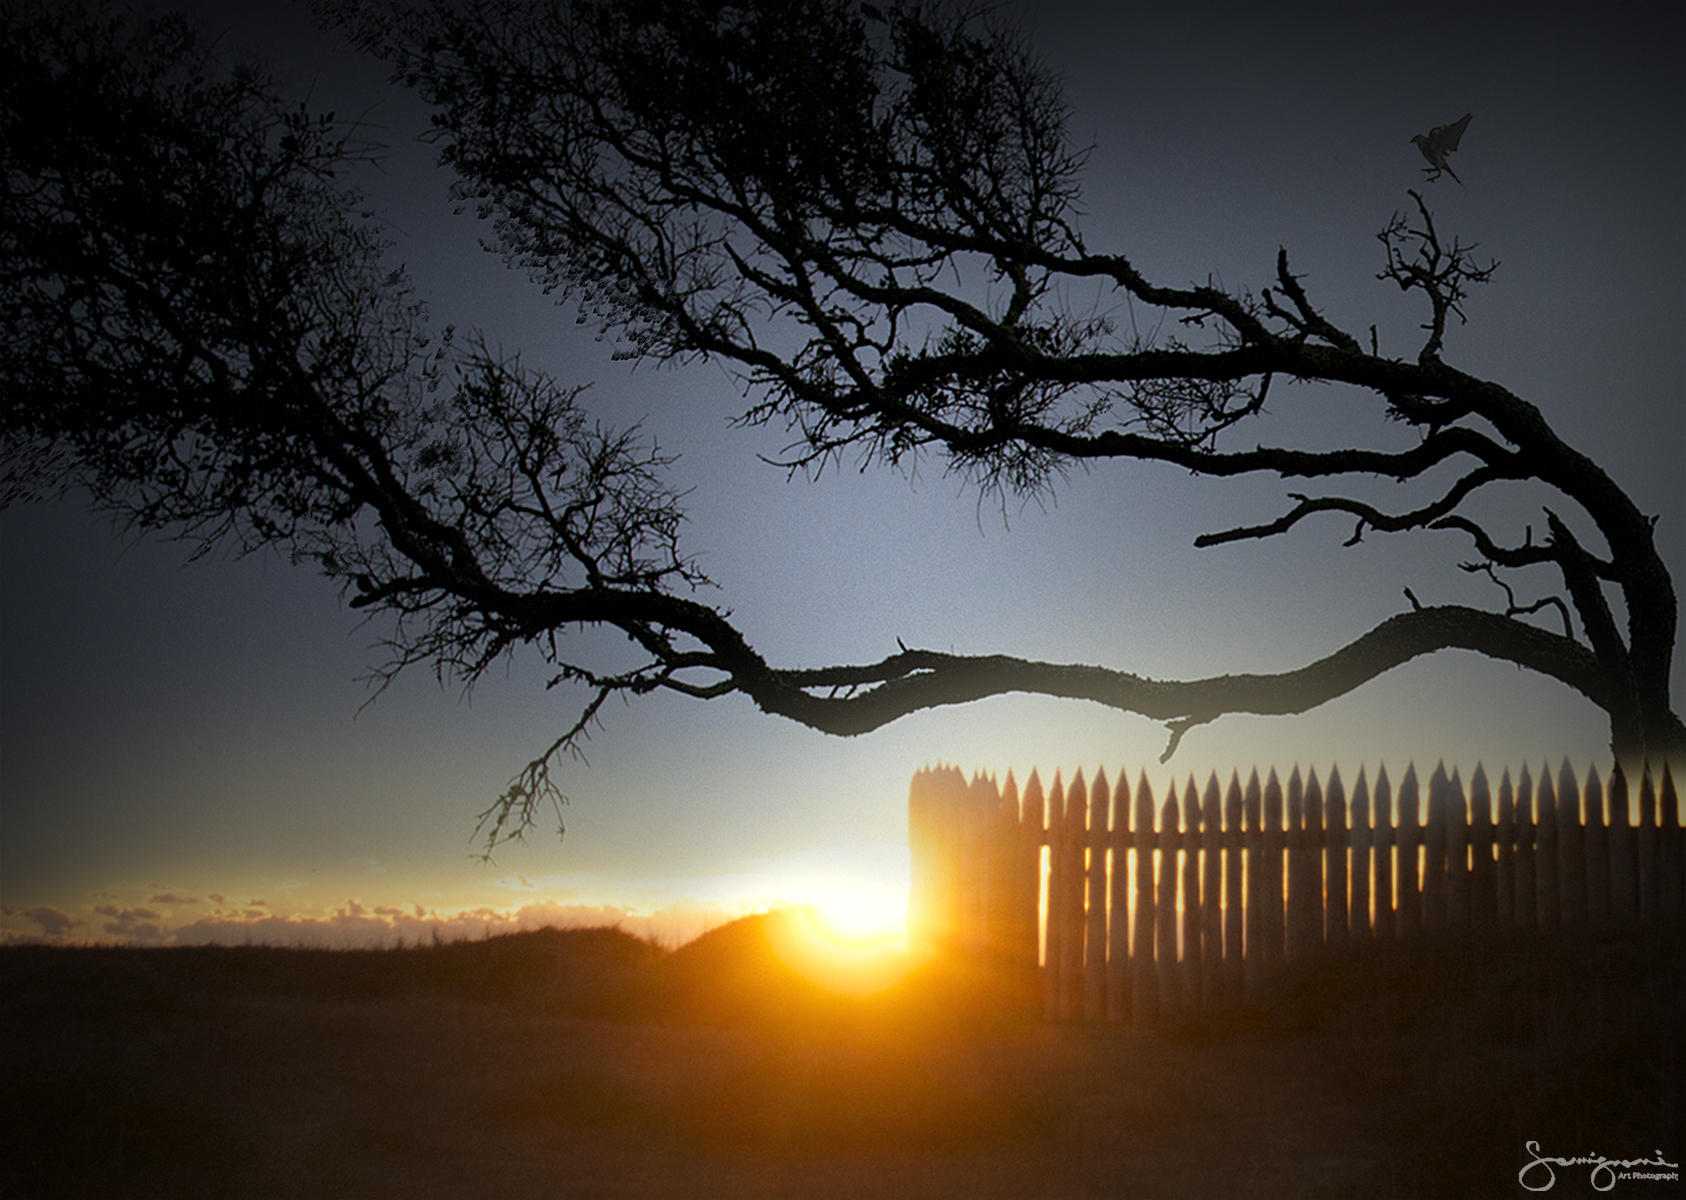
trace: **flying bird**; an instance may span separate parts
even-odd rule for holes
[[[1466,114],[1455,123],[1434,127],[1427,135],[1417,134],[1411,139],[1431,165],[1429,176],[1432,181],[1442,172],[1448,174],[1462,187],[1461,180],[1448,164],[1447,154],[1457,150],[1462,136],[1473,114]]]

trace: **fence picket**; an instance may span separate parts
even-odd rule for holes
[[[1286,853],[1286,906],[1284,918],[1284,958],[1291,960],[1303,959],[1307,951],[1308,907],[1310,900],[1306,877],[1306,815],[1305,786],[1297,764],[1291,772],[1287,785],[1285,845]]]
[[[1578,780],[1566,761],[1556,772],[1503,771],[1495,793],[1478,763],[1466,789],[1459,770],[1436,766],[1424,795],[1410,764],[1395,793],[1382,766],[1372,782],[1361,767],[1349,798],[1339,770],[1292,769],[1285,790],[1275,769],[1262,787],[1255,768],[1244,789],[1235,771],[1225,790],[1211,771],[1202,791],[1192,775],[1157,798],[1144,772],[1132,793],[1125,774],[1055,773],[1048,792],[1032,769],[1022,793],[1011,770],[1003,780],[941,764],[916,771],[908,791],[909,940],[922,950],[977,956],[994,966],[1006,997],[1037,993],[1047,1018],[1145,1022],[1163,1014],[1195,1011],[1254,993],[1280,964],[1372,937],[1461,937],[1472,930],[1522,927],[1598,929],[1677,919],[1686,907],[1685,844],[1674,772],[1643,773],[1635,790],[1619,767],[1605,779],[1595,767]]]
[[[1583,848],[1586,866],[1588,919],[1595,925],[1609,925],[1612,920],[1611,896],[1612,854],[1602,784],[1597,771],[1594,767],[1589,773],[1582,795],[1585,812],[1583,819]]]
[[[1370,794],[1365,770],[1360,766],[1350,803],[1350,893],[1348,927],[1350,939],[1360,942],[1372,936],[1373,929],[1371,905],[1371,894],[1374,866],[1372,843]]]
[[[1516,897],[1517,836],[1518,832],[1513,786],[1508,768],[1502,772],[1498,794],[1498,812],[1493,830],[1494,860],[1494,922],[1502,928],[1508,928],[1517,924]]]
[[[1262,873],[1263,877],[1263,965],[1271,969],[1283,960],[1285,947],[1284,908],[1284,866],[1283,795],[1275,770],[1271,769],[1264,788]]]
[[[1106,1009],[1107,869],[1108,817],[1112,804],[1105,769],[1097,771],[1089,794],[1087,838],[1086,899],[1083,974],[1083,1015],[1090,1020],[1104,1017]]]
[[[1639,868],[1638,863],[1637,832],[1633,824],[1626,778],[1618,764],[1612,772],[1607,793],[1609,812],[1610,898],[1612,920],[1622,925],[1631,925],[1638,917]]]
[[[1180,989],[1177,974],[1177,880],[1178,876],[1179,818],[1174,782],[1169,789],[1160,812],[1160,845],[1155,948],[1158,1000],[1162,1012],[1174,1013],[1180,1010]]]
[[[1470,928],[1474,915],[1474,874],[1470,863],[1473,849],[1469,806],[1458,769],[1454,769],[1445,786],[1446,873],[1447,889],[1446,895],[1448,928],[1460,931]]]
[[[1338,767],[1333,767],[1330,773],[1325,800],[1325,828],[1328,839],[1324,851],[1325,908],[1324,941],[1333,949],[1345,948],[1349,930],[1348,895],[1348,861],[1350,834],[1348,827],[1346,798]]]
[[[1469,786],[1470,919],[1478,927],[1490,927],[1498,920],[1498,865],[1496,859],[1496,833],[1489,782],[1483,766],[1478,762]]]
[[[1214,1002],[1224,991],[1223,925],[1224,899],[1222,894],[1223,836],[1220,790],[1215,772],[1210,774],[1201,801],[1202,842],[1200,855],[1201,877],[1201,1004]]]
[[[1239,995],[1244,985],[1244,925],[1242,792],[1238,774],[1233,771],[1224,799],[1224,897],[1223,920],[1224,989],[1228,995]]]
[[[1442,764],[1437,766],[1429,781],[1427,819],[1424,832],[1424,855],[1422,897],[1422,926],[1424,931],[1437,933],[1446,928],[1448,911],[1447,896],[1447,831],[1449,782]]]
[[[1532,778],[1525,762],[1520,771],[1517,783],[1515,803],[1515,832],[1514,909],[1516,924],[1524,928],[1532,928],[1538,925],[1539,906],[1536,896],[1536,870],[1537,860]]]
[[[1636,840],[1637,906],[1640,919],[1657,914],[1662,911],[1659,832],[1656,798],[1649,770],[1645,770],[1641,775],[1636,800],[1637,810]]]
[[[1672,773],[1665,765],[1661,779],[1659,797],[1659,883],[1661,894],[1660,908],[1664,914],[1677,915],[1686,909],[1686,843],[1686,831],[1681,828],[1677,794]]]
[[[1158,1015],[1158,987],[1155,960],[1156,901],[1155,866],[1158,857],[1154,797],[1144,771],[1136,788],[1135,827],[1135,872],[1136,892],[1131,964],[1133,1012],[1140,1018],[1151,1019]]]
[[[1397,858],[1395,866],[1395,883],[1398,895],[1396,914],[1396,928],[1401,939],[1415,937],[1422,929],[1422,912],[1419,852],[1422,836],[1419,784],[1414,765],[1408,765],[1400,784],[1398,796],[1398,823],[1396,832]]]
[[[1373,890],[1375,913],[1373,929],[1377,939],[1390,939],[1395,933],[1394,860],[1397,837],[1393,822],[1393,810],[1391,784],[1384,764],[1378,767],[1374,804],[1375,814],[1372,830],[1373,859],[1375,874]]]
[[[1111,822],[1107,841],[1110,856],[1108,930],[1106,978],[1106,1016],[1109,1021],[1128,1021],[1130,1017],[1128,969],[1129,953],[1129,866],[1131,858],[1129,833],[1131,806],[1126,772],[1121,769],[1113,792]]]
[[[1068,892],[1066,881],[1068,862],[1065,849],[1067,835],[1065,786],[1062,772],[1056,770],[1046,801],[1048,858],[1047,909],[1044,927],[1044,957],[1042,971],[1043,1010],[1049,1020],[1059,1019],[1059,986],[1063,950],[1062,941]]]
[[[1064,827],[1062,851],[1066,863],[1062,878],[1063,889],[1060,937],[1061,954],[1058,982],[1058,1005],[1060,1020],[1071,1020],[1081,1016],[1085,925],[1084,900],[1087,800],[1087,789],[1083,772],[1080,768],[1067,786],[1063,821]]]
[[[1536,830],[1537,852],[1535,856],[1539,921],[1541,928],[1551,930],[1560,929],[1562,922],[1562,891],[1559,872],[1562,855],[1558,842],[1559,838],[1558,814],[1555,789],[1548,764],[1543,764],[1536,796],[1537,825]]]
[[[1570,766],[1565,759],[1559,774],[1556,796],[1557,811],[1559,882],[1563,924],[1581,926],[1587,918],[1587,887],[1582,816],[1578,791]]]
[[[1244,867],[1246,894],[1246,908],[1244,923],[1243,988],[1248,991],[1256,990],[1263,976],[1266,964],[1266,874],[1264,863],[1266,850],[1263,820],[1261,785],[1256,767],[1251,773],[1244,795]]]

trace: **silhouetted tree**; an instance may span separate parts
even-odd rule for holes
[[[1468,649],[1556,678],[1608,712],[1614,751],[1626,762],[1686,757],[1686,732],[1668,696],[1677,601],[1649,519],[1600,466],[1561,440],[1532,403],[1442,360],[1446,326],[1492,269],[1442,237],[1420,195],[1384,229],[1381,277],[1422,298],[1426,333],[1413,359],[1390,358],[1319,313],[1280,252],[1271,284],[1255,293],[1153,284],[1121,254],[1089,249],[1075,215],[1084,156],[1066,137],[1066,105],[1054,77],[1017,34],[941,3],[871,10],[838,0],[441,2],[420,7],[344,2],[330,15],[433,107],[434,135],[460,201],[495,221],[497,249],[616,338],[621,357],[725,362],[742,374],[746,423],[783,422],[793,433],[789,467],[816,470],[844,455],[895,465],[933,453],[980,488],[1035,495],[1091,459],[1166,461],[1203,476],[1328,480],[1269,520],[1203,535],[1197,545],[1279,536],[1314,514],[1344,514],[1353,532],[1459,532],[1509,601],[1502,612],[1416,602],[1315,663],[1280,673],[1162,682],[1111,669],[902,648],[873,664],[772,666],[698,589],[707,580],[679,548],[680,504],[652,442],[592,424],[574,392],[484,349],[427,332],[424,312],[336,173],[369,152],[333,120],[290,107],[255,68],[219,66],[180,19],[68,19],[8,10],[3,89],[6,448],[14,494],[51,490],[42,462],[139,526],[288,551],[342,581],[353,605],[393,615],[391,671],[417,661],[470,680],[515,646],[531,646],[592,698],[486,814],[492,838],[523,828],[554,788],[549,771],[611,696],[664,689],[706,699],[741,692],[764,710],[834,734],[859,734],[916,710],[1014,691],[1090,700],[1167,722],[1171,753],[1187,729],[1231,712],[1302,713],[1422,653]],[[1376,446],[1234,448],[1279,377],[1344,385],[1375,406]],[[1470,514],[1472,498],[1514,480],[1544,485],[1603,541],[1588,547],[1548,508],[1543,540],[1502,541]],[[1173,335],[1141,337],[1071,303],[1075,283],[1160,311]],[[611,669],[580,662],[565,635],[596,623],[624,632],[633,656]],[[1562,593],[1524,605],[1500,572],[1552,570]],[[1389,508],[1345,493],[1366,476],[1393,479],[1408,498]],[[1382,434],[1401,422],[1419,435],[1403,449]]]

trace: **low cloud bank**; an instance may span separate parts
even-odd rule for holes
[[[148,946],[221,944],[339,949],[381,948],[476,939],[548,927],[570,928],[612,926],[672,948],[742,914],[718,904],[682,903],[645,913],[619,906],[532,902],[507,910],[485,907],[443,913],[420,906],[365,905],[354,899],[326,914],[282,913],[259,907],[226,908],[177,926],[153,909],[100,904],[82,915],[45,907],[0,909],[0,943],[95,943]]]

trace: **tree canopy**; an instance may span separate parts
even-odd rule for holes
[[[1601,466],[1566,442],[1528,399],[1445,361],[1445,333],[1495,267],[1440,230],[1421,193],[1382,228],[1380,277],[1422,304],[1422,338],[1407,358],[1324,316],[1281,251],[1271,280],[1255,291],[1155,283],[1117,249],[1091,247],[1079,217],[1086,152],[1071,141],[1059,78],[1015,29],[946,4],[644,2],[386,4],[345,0],[327,16],[431,106],[434,141],[462,206],[492,220],[497,250],[639,360],[726,363],[743,383],[742,421],[789,430],[789,471],[936,459],[981,490],[1037,496],[1082,464],[1105,460],[1173,463],[1195,476],[1267,475],[1290,483],[1280,511],[1200,537],[1199,546],[1282,536],[1317,513],[1345,516],[1354,541],[1375,533],[1454,532],[1505,593],[1503,608],[1409,604],[1316,661],[1279,673],[1158,681],[1119,669],[901,647],[874,663],[771,664],[734,623],[681,543],[683,497],[651,437],[594,421],[580,393],[467,336],[435,328],[345,175],[375,152],[355,127],[289,102],[260,67],[230,60],[184,18],[8,7],[0,87],[6,168],[0,218],[4,478],[10,500],[76,487],[137,526],[245,548],[275,547],[339,581],[351,605],[390,619],[388,673],[416,663],[471,680],[508,653],[531,648],[589,699],[487,812],[492,837],[521,830],[555,788],[550,772],[612,697],[666,690],[704,699],[741,693],[763,710],[833,734],[859,734],[921,709],[1016,691],[1092,701],[1165,722],[1171,755],[1186,730],[1229,713],[1304,713],[1421,654],[1466,649],[1552,677],[1608,713],[1615,755],[1630,766],[1683,756],[1686,733],[1668,695],[1678,602],[1649,518]],[[1306,382],[1336,385],[1373,415],[1375,442],[1334,448],[1246,443],[1254,423]],[[1476,514],[1486,492],[1520,480],[1551,489],[1542,537],[1489,528]],[[598,625],[624,633],[629,656],[608,665],[586,661],[568,635]],[[1509,578],[1552,578],[1544,598],[1519,602]],[[1114,300],[1161,318],[1119,328]],[[1400,498],[1383,506],[1359,486],[1380,479]]]

